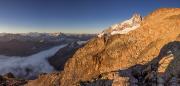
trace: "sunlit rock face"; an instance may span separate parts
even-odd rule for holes
[[[159,9],[153,12],[147,16],[140,22],[140,26],[136,29],[132,30],[125,34],[117,34],[111,35],[110,31],[104,31],[109,33],[108,40],[103,34],[101,37],[97,37],[91,40],[83,47],[77,50],[77,52],[67,61],[63,72],[59,73],[59,75],[50,74],[46,76],[30,82],[26,85],[32,86],[35,84],[43,85],[43,81],[44,82],[48,81],[49,86],[55,83],[62,86],[73,86],[77,85],[86,86],[106,86],[110,85],[117,86],[150,86],[178,86],[179,84],[177,83],[180,77],[178,76],[180,71],[179,64],[180,66],[179,53],[179,49],[180,42],[179,44],[180,24],[180,8],[162,8],[164,9]],[[129,27],[133,27],[133,25],[127,26]],[[57,76],[60,77],[57,80]],[[51,77],[49,79],[46,77]],[[109,30],[113,30],[112,28]],[[51,78],[54,77],[54,79]]]
[[[141,26],[136,29],[131,31],[124,35],[120,34],[109,36],[107,40],[104,39],[104,36],[95,38],[89,42],[82,48],[78,50],[72,58],[67,63],[65,67],[63,76],[61,80],[61,84],[67,86],[70,84],[68,83],[63,82],[67,80],[72,83],[76,83],[80,81],[87,81],[104,73],[119,70],[125,71],[130,69],[130,73],[128,72],[124,74],[123,73],[120,77],[126,76],[127,77],[134,77],[141,83],[144,76],[146,76],[146,82],[148,82],[154,84],[154,81],[150,82],[152,80],[156,78],[152,76],[157,76],[157,71],[158,63],[154,60],[155,58],[159,59],[164,57],[159,56],[161,49],[167,44],[171,42],[176,40],[178,38],[180,31],[180,25],[178,24],[180,21],[179,19],[172,17],[175,16],[180,15],[180,9],[159,9],[144,18],[140,25]],[[149,68],[151,69],[144,69],[149,67],[147,66],[151,66]],[[144,70],[144,73],[139,72]],[[150,65],[152,61],[153,65]],[[125,82],[128,81],[125,78]]]

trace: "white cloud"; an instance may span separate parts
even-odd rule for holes
[[[57,46],[52,48],[48,50],[45,50],[36,54],[29,56],[25,57],[21,57],[13,56],[14,57],[2,56],[1,54],[0,59],[0,74],[2,75],[10,72],[14,74],[15,76],[19,77],[23,78],[22,77],[27,79],[32,78],[40,74],[41,73],[48,73],[53,71],[55,69],[48,63],[47,58],[52,56],[57,52],[58,52],[59,49],[64,47],[68,45],[59,45],[61,46]]]

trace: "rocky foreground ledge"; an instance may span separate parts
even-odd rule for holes
[[[0,76],[0,86],[22,86],[26,84],[27,82],[27,80],[18,79],[14,77],[15,76],[11,73],[8,73],[2,76]]]

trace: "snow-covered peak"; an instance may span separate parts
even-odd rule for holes
[[[142,20],[142,17],[138,14],[134,14],[131,18],[122,22],[118,24],[115,24],[110,27],[102,32],[98,34],[98,37],[102,37],[102,36],[106,35],[110,36],[109,35],[121,34],[125,34],[129,32],[130,31],[137,29],[139,27]]]

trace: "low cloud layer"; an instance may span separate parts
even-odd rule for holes
[[[36,54],[34,54],[30,56],[24,57],[20,57],[14,56],[12,57],[0,55],[0,75],[2,75],[10,72],[14,74],[17,77],[28,79],[32,79],[34,78],[41,73],[48,73],[53,71],[55,69],[48,63],[47,58],[52,56],[58,52],[58,50],[66,46],[67,45],[59,45],[61,46],[57,46],[47,50],[45,50]]]

